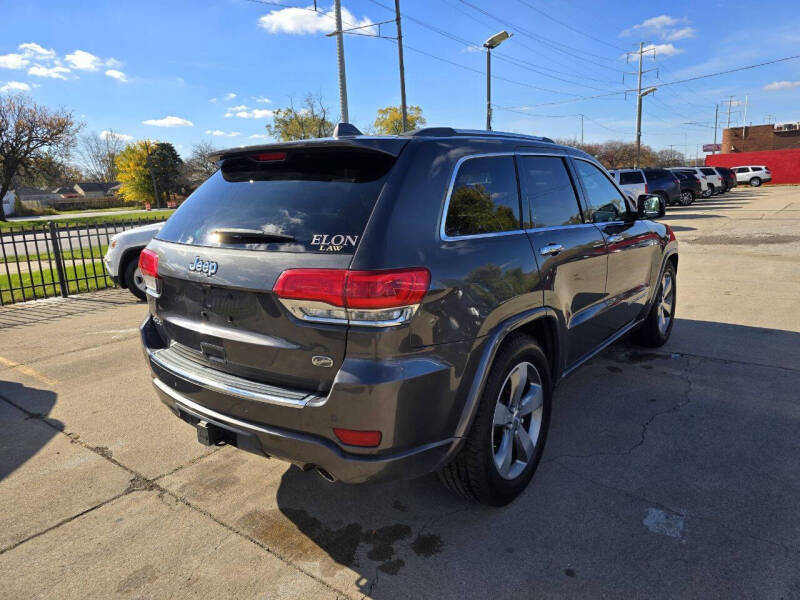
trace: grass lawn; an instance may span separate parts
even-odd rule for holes
[[[77,248],[70,250],[64,250],[63,246],[67,244],[62,242],[62,254],[64,260],[87,258],[100,258],[105,255],[108,245],[101,245],[99,249],[95,246],[81,250]],[[30,260],[31,268],[38,268],[38,261],[41,260],[43,269],[46,266],[44,262],[55,258],[52,252],[44,252],[39,254],[19,255],[19,263],[27,265],[27,261]],[[17,262],[14,256],[9,256],[4,258],[0,255],[0,264],[14,264]]]
[[[135,222],[142,219],[155,220],[161,219],[164,220],[170,216],[174,211],[174,209],[165,209],[161,210],[154,210],[147,213],[123,214],[116,214],[110,213],[106,215],[87,217],[76,217],[75,219],[63,220],[58,221],[59,227],[75,225],[89,225],[130,221]],[[8,231],[12,228],[15,230],[34,227],[41,228],[46,224],[46,220],[24,221],[0,221],[0,232]]]
[[[55,269],[43,269],[45,270],[19,274],[12,273],[10,279],[7,274],[0,274],[0,292],[4,304],[12,303],[12,299],[17,302],[45,297],[44,289],[46,288],[48,296],[60,296],[60,290]],[[67,264],[65,270],[66,277],[70,294],[105,288],[113,286],[113,281],[108,277],[100,259],[92,262],[87,262],[85,267],[81,264],[72,265]],[[31,289],[9,291],[12,287],[16,288],[33,285],[36,293]],[[80,279],[88,277],[88,281],[68,281],[75,279]]]

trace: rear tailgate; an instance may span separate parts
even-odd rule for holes
[[[224,158],[221,168],[178,209],[148,248],[157,254],[160,295],[150,294],[150,306],[165,345],[178,349],[183,356],[216,370],[266,384],[323,393],[328,390],[344,358],[347,330],[346,325],[303,321],[292,316],[271,290],[282,271],[300,268],[347,269],[395,158],[396,153],[328,143],[324,145],[277,146]]]

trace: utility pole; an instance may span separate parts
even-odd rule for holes
[[[585,143],[584,142],[584,114],[579,114],[581,122],[581,144]]]
[[[637,106],[636,129],[635,158],[634,167],[639,167],[640,159],[641,137],[642,101],[643,97],[656,91],[657,87],[652,87],[642,90],[642,75],[647,71],[643,71],[643,53],[652,51],[655,59],[655,48],[649,48],[645,51],[644,42],[640,42],[638,51],[634,52],[628,53],[628,57],[634,53],[638,54],[637,89]]]
[[[743,139],[745,137],[747,121],[748,96],[746,94],[745,101],[744,114],[743,118],[742,135]]]
[[[714,137],[714,144],[716,147],[717,141],[718,118],[718,113],[719,103],[715,104],[715,114]],[[712,149],[712,154],[716,154],[716,149],[714,149],[713,151]]]
[[[341,122],[349,122],[348,105],[346,82],[344,51],[341,12],[341,0],[334,0],[335,10],[336,31],[337,47],[337,55],[339,83]]]
[[[400,9],[399,4],[399,0],[395,0],[396,24],[399,65],[401,98],[402,128],[404,132],[408,130],[406,96],[404,72],[404,63]]]

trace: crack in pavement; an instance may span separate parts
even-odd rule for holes
[[[228,531],[245,539],[275,557],[286,565],[307,576],[336,594],[355,600],[353,596],[333,586],[323,579],[289,560],[281,554],[267,545],[244,532],[222,521],[206,510],[194,505],[185,498],[174,493],[158,484],[155,479],[149,479],[110,456],[104,449],[92,446],[77,438],[76,434],[63,431],[38,414],[29,411],[4,396],[0,395],[0,399],[21,411],[31,418],[37,418],[47,426],[68,437],[70,441],[98,455],[132,475],[129,485],[124,491],[85,510],[66,518],[51,526],[5,548],[0,548],[0,556],[16,548],[29,541],[56,529],[129,494],[141,491],[158,491],[160,496],[168,495],[188,508],[204,516]],[[204,458],[214,453],[209,453],[200,458]]]

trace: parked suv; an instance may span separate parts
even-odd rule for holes
[[[526,487],[542,455],[550,419],[554,384],[629,331],[647,346],[660,346],[668,340],[675,318],[677,243],[670,227],[648,219],[663,215],[664,205],[657,196],[642,196],[634,207],[592,156],[539,137],[433,127],[398,136],[364,137],[351,125],[339,124],[333,138],[232,149],[219,154],[220,170],[190,196],[141,254],[140,267],[147,286],[149,314],[140,331],[157,394],[178,416],[195,426],[203,444],[226,443],[317,471],[330,481],[365,482],[439,472],[442,480],[459,493],[491,505],[507,504]]]
[[[115,284],[127,289],[138,298],[142,300],[146,299],[145,286],[138,264],[140,252],[150,241],[164,224],[159,222],[129,229],[116,234],[110,238],[108,248],[103,261],[105,267]]]
[[[652,194],[660,196],[665,204],[677,204],[681,200],[679,179],[667,169],[655,168],[645,168],[643,169],[616,169],[610,171],[616,183],[634,198],[638,198],[639,194]]]
[[[735,173],[737,182],[747,183],[753,187],[759,187],[762,183],[772,181],[771,171],[765,166],[739,166],[732,169]]]
[[[670,168],[669,170],[674,173],[680,178],[681,174],[692,176],[698,181],[700,187],[700,191],[698,195],[708,199],[712,194],[713,186],[709,186],[708,180],[706,175],[700,173],[698,168],[679,168]],[[696,194],[695,199],[698,198]]]
[[[679,181],[680,189],[680,197],[679,204],[682,206],[690,206],[696,199],[702,195],[702,190],[701,183],[696,174],[679,171],[672,171]]]
[[[722,180],[726,192],[727,191],[736,187],[737,183],[736,177],[732,170],[725,167],[718,167],[714,167],[715,171],[719,174]]]

